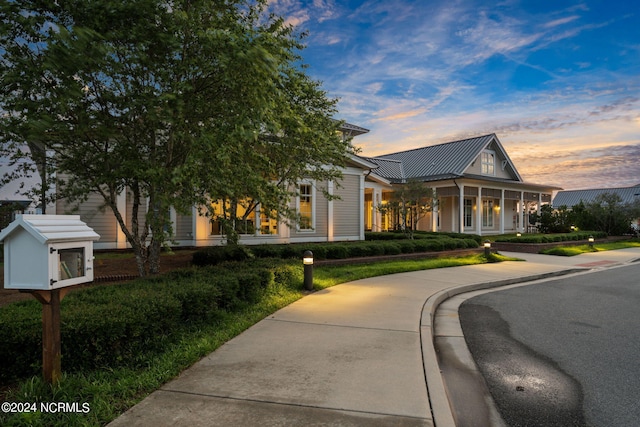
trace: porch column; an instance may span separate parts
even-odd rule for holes
[[[433,204],[431,215],[432,220],[431,229],[432,232],[437,232],[437,224],[438,208],[437,197],[435,197],[432,202]],[[432,191],[436,194],[436,189],[432,187]]]
[[[459,207],[458,205],[459,211],[458,219],[459,227],[459,231],[460,233],[464,233],[464,185],[460,185],[459,190]],[[453,213],[453,208],[452,211]]]
[[[525,232],[524,218],[524,211],[525,207],[524,202],[524,192],[522,191],[521,190],[519,204],[520,205],[519,214],[519,224],[520,230],[521,232]]]
[[[334,205],[333,200],[327,200],[327,241],[332,242],[334,239],[334,220],[333,209]],[[334,191],[334,186],[333,181],[329,180],[327,183],[327,193],[332,196]],[[361,205],[361,214],[364,209],[364,201],[362,196],[360,201]],[[363,221],[361,219],[360,224],[362,225],[362,229],[364,229]],[[364,190],[361,188],[362,195],[364,194]]]
[[[365,240],[365,230],[364,232],[365,226],[364,216],[365,196],[365,176],[360,174],[359,179],[359,202],[358,204],[360,208],[359,215],[360,240]],[[333,182],[331,188],[333,190]],[[333,217],[333,211],[332,214]]]
[[[118,222],[114,216],[114,220],[116,223],[116,249],[123,249],[127,248],[127,242],[126,237],[120,226]],[[125,223],[127,221],[126,210],[126,198],[127,200],[126,192],[126,188],[117,195],[116,202],[118,211],[120,212],[125,219]]]
[[[504,234],[505,230],[504,222],[505,212],[505,200],[504,196],[505,194],[505,190],[501,189],[500,210],[500,234]]]
[[[476,201],[476,224],[477,222],[476,230],[478,235],[482,235],[483,204],[482,203],[482,186],[478,186],[478,195]]]
[[[538,203],[537,212],[539,216],[541,214],[542,198],[542,194],[540,191],[538,194]]]

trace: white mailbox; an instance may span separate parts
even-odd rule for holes
[[[18,215],[16,219],[0,233],[0,241],[4,242],[4,289],[39,290],[51,290],[92,281],[94,277],[93,264],[93,242],[101,237],[80,220],[80,215]]]

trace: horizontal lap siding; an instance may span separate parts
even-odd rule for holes
[[[347,236],[359,236],[360,232],[360,182],[360,177],[355,175],[345,175],[340,184],[340,188],[337,188],[333,193],[340,198],[334,201],[333,213],[334,217],[334,237]]]
[[[190,215],[177,215],[176,220],[174,235],[177,240],[187,240],[192,239],[192,231],[193,217]]]
[[[64,200],[57,200],[56,211],[59,214],[79,214],[82,221],[84,222],[98,234],[100,235],[99,243],[107,243],[116,241],[118,225],[113,212],[110,207],[105,207],[104,199],[98,194],[92,193],[85,202],[81,203],[80,208],[77,212],[72,210],[76,205],[69,204]]]

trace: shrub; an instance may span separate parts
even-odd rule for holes
[[[401,249],[398,244],[389,242],[385,242],[381,245],[384,249],[384,254],[387,255],[396,255],[402,253]]]
[[[212,246],[194,253],[192,263],[197,266],[215,265],[225,261],[241,261],[255,257],[250,250],[244,246],[240,245],[226,245],[224,246]]]
[[[61,303],[61,335],[64,371],[71,371],[112,368],[124,365],[135,367],[149,355],[159,352],[179,335],[180,331],[202,322],[210,322],[227,311],[234,310],[259,300],[270,290],[277,291],[280,286],[302,288],[302,266],[276,259],[262,259],[242,263],[226,262],[214,267],[194,268],[177,271],[164,276],[111,286],[97,286],[71,293]],[[0,307],[0,383],[38,374],[41,367],[41,305],[35,301],[25,301]]]

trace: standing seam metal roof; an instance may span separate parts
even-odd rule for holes
[[[640,184],[632,187],[616,188],[608,188],[561,191],[557,193],[553,200],[552,206],[555,208],[565,206],[570,208],[578,204],[582,201],[585,203],[591,203],[599,196],[603,194],[612,193],[618,194],[621,198],[623,203],[632,203],[635,201],[640,201]]]
[[[480,152],[497,139],[495,133],[483,136],[409,150],[380,156],[368,159],[380,166],[374,171],[378,174],[395,182],[401,182],[407,179],[418,178],[428,181],[435,177],[455,178],[462,176],[471,163],[476,159]],[[397,167],[391,168],[391,161],[401,162],[400,169],[403,173],[399,176]],[[514,175],[518,175],[514,168]]]

